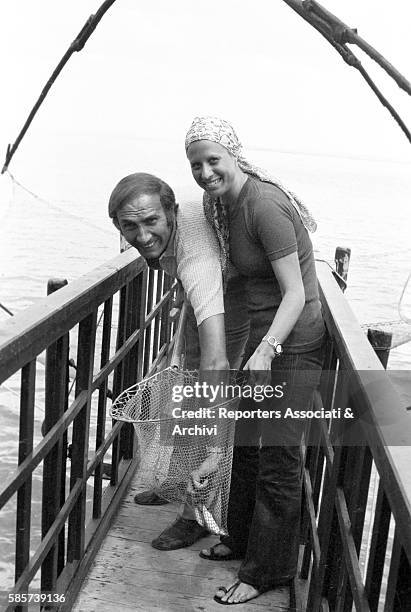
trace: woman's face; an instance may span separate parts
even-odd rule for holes
[[[225,195],[236,195],[236,186],[241,178],[242,174],[234,157],[221,145],[208,140],[200,140],[189,145],[187,152],[187,156],[191,166],[192,175],[199,186],[207,192],[211,197],[221,197]]]

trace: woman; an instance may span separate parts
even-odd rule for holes
[[[295,196],[262,170],[252,165],[243,157],[241,143],[229,122],[213,117],[201,117],[194,120],[186,137],[186,151],[194,179],[204,190],[204,206],[206,216],[215,229],[220,243],[225,276],[232,263],[243,278],[247,293],[250,322],[250,333],[244,362],[253,382],[270,382],[273,387],[280,385],[284,391],[282,399],[267,399],[259,408],[274,408],[281,418],[237,421],[228,521],[229,535],[211,549],[202,551],[201,556],[214,560],[244,558],[236,582],[228,588],[220,587],[214,599],[223,604],[243,603],[274,587],[289,583],[296,574],[298,557],[302,462],[300,445],[305,423],[300,419],[284,418],[287,407],[295,411],[309,408],[321,371],[324,328],[319,299],[312,245],[308,232],[316,229],[315,223],[307,209]],[[241,400],[241,410],[253,409],[253,400]]]

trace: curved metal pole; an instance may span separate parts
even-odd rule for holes
[[[2,170],[2,174],[6,171],[15,152],[28,129],[38,110],[54,82],[73,53],[81,51],[103,16],[116,0],[106,0],[99,8],[97,12],[89,17],[83,27],[62,58],[44,87],[37,101],[33,107],[26,121],[16,139],[13,145],[8,144],[5,161]]]
[[[387,60],[357,34],[355,29],[350,28],[314,0],[282,0],[323,35],[338,52],[348,64],[358,69],[384,106],[387,108],[411,143],[411,136],[410,132],[396,111],[384,97],[373,82],[351,50],[346,47],[344,43],[356,44],[385,70],[397,83],[405,91],[411,95],[411,83],[397,71]],[[105,0],[96,13],[90,16],[80,32],[62,58],[43,89],[13,145],[8,145],[4,164],[2,170],[2,174],[6,171],[19,145],[52,85],[73,53],[81,51],[88,39],[107,10],[114,4],[115,0]]]
[[[314,0],[282,0],[326,38],[342,57],[346,63],[358,70],[381,102],[388,110],[411,143],[411,134],[404,122],[394,108],[382,94],[363,67],[360,61],[346,45],[346,43],[355,44],[360,48],[382,67],[396,82],[406,92],[411,96],[411,83],[398,71],[378,52],[358,35],[356,29],[350,28]]]

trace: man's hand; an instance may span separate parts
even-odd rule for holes
[[[188,493],[194,494],[205,489],[209,483],[209,476],[213,473],[217,471],[220,459],[220,454],[217,452],[213,452],[207,457],[199,467],[191,472],[188,487]]]

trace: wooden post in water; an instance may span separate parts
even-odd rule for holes
[[[349,267],[351,253],[351,249],[346,247],[337,247],[335,253],[335,272],[334,276],[343,292],[344,292],[347,286],[348,269]]]
[[[387,368],[388,359],[392,341],[392,334],[378,329],[372,329],[370,328],[367,335],[370,342],[385,369]],[[347,247],[337,247],[335,253],[335,269],[334,276],[343,292],[344,292],[347,286],[348,271],[349,267],[351,253],[351,249]]]
[[[392,343],[392,334],[378,329],[373,329],[369,328],[367,335],[368,339],[375,351],[384,368],[386,369],[388,361],[390,350]],[[347,286],[348,269],[349,267],[351,253],[351,249],[346,247],[337,247],[335,253],[335,265],[336,267],[334,275],[343,292],[344,292]]]
[[[384,368],[387,369],[388,360],[392,343],[392,333],[386,332],[382,330],[378,329],[369,328],[367,334],[368,339],[377,355]]]

